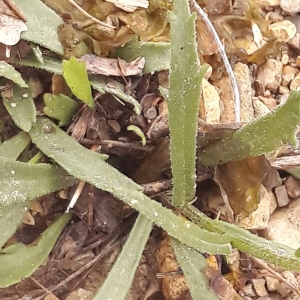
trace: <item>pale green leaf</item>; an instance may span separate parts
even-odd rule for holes
[[[277,149],[284,144],[289,144],[297,147],[297,141],[295,135],[295,133],[300,123],[300,92],[292,91],[286,103],[276,108],[269,113],[258,119],[246,125],[239,130],[234,132],[223,139],[217,141],[198,151],[198,163],[209,166],[226,163],[228,161],[240,160],[252,156],[258,156]]]
[[[126,93],[122,84],[114,80],[109,79],[109,85],[106,78],[102,76],[91,76],[90,82],[93,88],[102,94],[107,93],[111,94],[120,99],[134,106],[135,112],[139,115],[141,112],[141,106],[139,102],[134,98]],[[62,75],[62,65],[60,60],[55,58],[49,57],[44,56],[44,64],[42,64],[37,60],[35,56],[32,55],[18,62],[21,65],[42,69],[52,73]]]
[[[123,47],[117,48],[114,54],[115,57],[119,57],[127,61],[132,61],[139,57],[144,57],[146,60],[144,68],[142,73],[152,73],[163,70],[168,70],[170,66],[170,43],[160,42],[148,42],[138,41],[138,37],[136,36]]]
[[[4,61],[0,61],[0,76],[2,76],[10,80],[19,85],[19,86],[24,88],[28,86],[24,80],[19,72],[14,69],[11,65]]]
[[[300,271],[300,257],[295,256],[295,250],[287,246],[267,240],[249,232],[232,224],[218,220],[212,220],[204,214],[200,212],[194,207],[190,205],[186,205],[183,209],[183,213],[197,224],[206,229],[215,232],[228,235],[230,236],[232,246],[247,254],[261,259],[268,263],[274,264],[276,266],[292,271]]]
[[[193,300],[217,300],[219,299],[215,294],[209,287],[209,280],[204,271],[208,268],[208,264],[204,256],[199,252],[183,244],[176,239],[172,239],[172,245],[178,262],[183,272],[189,286],[191,294]]]
[[[45,114],[46,115],[59,121],[58,125],[61,126],[65,126],[69,124],[72,120],[73,117],[79,109],[80,105],[78,102],[63,94],[56,95],[54,94],[45,93],[43,96],[45,106],[43,110]]]
[[[41,196],[67,187],[76,183],[76,180],[59,167],[52,166],[46,164],[30,165],[26,163],[0,160],[0,168],[1,172],[0,177],[0,228],[2,228],[0,236],[0,250],[8,239],[13,235],[30,205],[30,200]]]
[[[195,22],[196,16],[190,14],[188,1],[184,1],[176,0],[173,5],[173,11],[169,13],[171,29],[171,53],[170,84],[168,104],[169,116],[170,140],[170,156],[172,168],[173,180],[173,195],[172,202],[175,207],[181,207],[194,198],[196,182],[195,174],[196,166],[196,146],[197,120],[201,87],[201,81],[205,73],[204,69],[200,72],[195,33]]]
[[[42,51],[41,50],[38,45],[36,45],[32,43],[30,43],[31,48],[33,53],[38,61],[43,65],[44,64],[43,55]]]
[[[24,278],[31,276],[34,272],[46,259],[50,253],[63,229],[71,219],[71,214],[64,214],[57,220],[50,225],[41,235],[37,243],[37,244],[27,246],[21,243],[14,244],[3,249],[0,253],[0,287],[4,288],[19,282]]]
[[[62,61],[62,74],[66,82],[74,95],[85,103],[92,109],[94,105],[90,82],[89,81],[87,72],[85,62],[78,61],[75,57],[71,57],[69,61],[65,60]]]
[[[123,247],[121,252],[103,284],[100,289],[95,296],[94,300],[112,299],[115,300],[125,300],[128,292],[130,289],[136,270],[138,266],[145,246],[150,234],[152,230],[153,224],[148,218],[140,214],[137,219],[124,246]]]
[[[200,228],[187,220],[176,215],[172,211],[165,208],[160,204],[150,199],[142,193],[142,187],[137,184],[104,161],[100,155],[92,151],[85,148],[79,144],[52,122],[46,118],[38,118],[37,122],[33,127],[30,133],[32,140],[44,154],[53,159],[72,175],[79,179],[90,183],[98,188],[111,193],[118,198],[134,208],[164,229],[172,236],[178,239],[184,243],[201,251],[211,253],[230,253],[231,247],[227,244],[228,240],[226,235],[216,235]],[[51,132],[47,133],[42,130],[44,126],[55,128]]]
[[[14,0],[17,6],[27,19],[26,25],[28,26],[28,30],[21,34],[21,38],[27,41],[35,43],[49,49],[57,54],[62,55],[63,53],[63,48],[58,39],[57,29],[59,25],[64,24],[63,19],[47,6],[40,0]]]
[[[30,144],[31,140],[28,134],[24,132],[19,133],[8,140],[0,144],[0,160],[6,160],[4,159],[11,160],[16,160],[27,146]]]
[[[146,138],[143,132],[138,126],[134,125],[129,125],[127,128],[128,131],[132,131],[141,138],[142,145],[145,146],[146,144]]]
[[[2,93],[4,100],[4,104],[9,114],[10,114],[16,125],[24,131],[27,132],[31,129],[32,124],[36,121],[36,108],[29,88],[22,88],[16,84],[12,84],[13,93],[12,98],[6,98],[4,93]]]

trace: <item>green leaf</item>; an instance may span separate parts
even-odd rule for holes
[[[92,76],[90,81],[93,88],[101,93],[107,93],[111,94],[124,101],[134,106],[135,112],[139,115],[141,112],[141,106],[139,102],[131,96],[126,94],[124,90],[124,86],[120,83],[114,80],[109,79],[109,85],[106,78],[102,76]],[[35,56],[32,55],[18,62],[21,65],[37,68],[56,74],[62,75],[62,66],[60,60],[52,57],[44,56],[44,64],[40,63]]]
[[[211,166],[224,163],[229,161],[240,160],[252,156],[258,156],[277,149],[284,144],[290,144],[297,147],[297,141],[295,135],[297,128],[300,123],[300,92],[292,91],[286,103],[276,108],[269,113],[258,119],[246,125],[239,130],[234,132],[223,139],[217,141],[198,151],[198,162],[204,165]]]
[[[295,255],[295,249],[267,240],[249,232],[232,224],[217,220],[213,220],[197,210],[196,208],[191,205],[186,205],[183,209],[183,213],[197,224],[206,229],[211,231],[225,234],[230,236],[232,246],[247,254],[261,259],[278,267],[284,268],[285,270],[296,271],[300,271],[300,258]]]
[[[170,43],[156,42],[148,42],[138,41],[138,37],[136,36],[123,47],[117,48],[114,54],[115,57],[119,57],[127,61],[132,61],[139,57],[145,57],[146,61],[144,66],[143,73],[152,73],[163,70],[168,70],[170,66]]]
[[[85,103],[93,110],[94,104],[92,95],[91,86],[89,81],[87,72],[85,62],[78,61],[75,57],[71,57],[69,61],[65,60],[62,61],[62,65],[63,69],[62,74],[72,92],[77,98],[81,100]]]
[[[0,168],[1,172],[0,177],[0,228],[2,228],[0,235],[0,247],[1,249],[8,239],[13,235],[30,205],[30,200],[70,186],[76,183],[76,179],[69,175],[59,167],[52,166],[46,164],[30,165],[26,163],[0,160]]]
[[[101,155],[85,148],[79,144],[52,122],[46,118],[38,118],[37,122],[33,127],[29,134],[36,145],[44,154],[53,159],[72,175],[81,180],[88,182],[98,188],[111,193],[118,198],[134,208],[164,229],[172,236],[178,239],[184,243],[201,251],[211,253],[230,253],[231,249],[227,242],[228,240],[226,234],[221,236],[213,233],[209,233],[183,218],[175,215],[172,211],[165,208],[160,204],[150,199],[142,193],[142,187],[137,184],[104,161]],[[49,133],[44,133],[43,126],[55,128]]]
[[[30,43],[31,48],[33,53],[38,61],[42,64],[44,64],[43,55],[42,51],[41,50],[38,45],[36,45],[32,43]]]
[[[64,54],[63,53],[63,48],[58,39],[57,30],[58,26],[64,23],[61,17],[58,15],[41,1],[39,0],[14,0],[15,4],[26,17],[27,19],[26,25],[28,26],[28,30],[21,34],[21,38],[27,41],[33,42],[51,50],[52,51],[60,55]]]
[[[20,65],[37,68],[43,70],[47,71],[51,73],[62,75],[62,61],[59,59],[55,57],[47,56],[43,56],[43,62],[42,62],[33,54],[32,54],[27,57],[17,62],[16,63]]]
[[[28,134],[24,132],[19,133],[8,140],[0,144],[0,160],[5,160],[3,159],[11,160],[13,161],[17,159],[26,147],[30,144],[31,140]]]
[[[204,271],[208,268],[208,264],[204,256],[199,252],[194,249],[188,247],[177,240],[172,238],[172,243],[175,254],[178,262],[183,271],[185,277],[189,286],[192,297],[193,300],[203,300],[201,299],[210,300],[217,300],[219,299],[214,292],[210,290],[209,285],[209,280]]]
[[[80,105],[78,102],[65,95],[61,94],[58,95],[46,93],[43,95],[44,103],[45,101],[45,106],[43,110],[45,114],[46,115],[53,118],[58,120],[59,121],[58,125],[62,127],[67,125],[71,122],[73,117],[79,109]]]
[[[141,138],[142,145],[145,146],[146,144],[146,138],[143,132],[138,126],[134,125],[129,125],[127,128],[128,131],[132,131]]]
[[[144,249],[147,241],[152,230],[153,224],[148,218],[140,214],[137,219],[124,246],[113,267],[109,273],[105,281],[93,299],[96,300],[110,299],[119,300],[125,300],[132,283],[136,270],[138,266]]]
[[[27,132],[31,129],[32,124],[36,121],[36,110],[34,102],[29,88],[22,88],[16,84],[12,84],[13,94],[12,98],[6,98],[4,93],[2,93],[4,100],[4,104],[8,112],[11,116],[17,126],[24,131]]]
[[[57,220],[50,225],[41,235],[36,245],[31,245],[27,246],[21,243],[17,243],[3,249],[0,254],[0,287],[3,288],[10,286],[19,282],[24,278],[31,276],[38,267],[43,263],[50,253],[63,229],[71,219],[71,214],[64,214]]]
[[[196,165],[196,145],[197,123],[201,84],[202,79],[204,75],[204,69],[200,70],[196,44],[195,29],[195,22],[196,16],[190,14],[188,1],[176,0],[173,5],[173,11],[169,13],[171,29],[171,54],[170,83],[168,107],[169,111],[170,145],[170,154],[173,178],[173,197],[172,202],[175,207],[181,207],[194,198],[195,194],[196,179],[195,175]]]
[[[17,84],[21,87],[29,87],[23,79],[20,73],[17,71],[9,64],[4,61],[0,61],[0,76],[2,76],[13,81],[13,82]]]

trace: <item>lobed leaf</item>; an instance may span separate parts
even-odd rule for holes
[[[3,99],[5,107],[17,126],[24,131],[27,132],[31,129],[32,124],[36,121],[36,108],[29,88],[21,88],[18,84],[12,83],[12,89],[13,93],[12,98],[5,97],[5,93],[2,93],[4,101]]]
[[[119,300],[125,300],[132,283],[136,270],[138,266],[145,246],[150,234],[152,230],[153,224],[148,218],[140,214],[137,219],[134,226],[131,231],[129,236],[121,252],[103,284],[100,289],[95,296],[94,300],[110,299]]]
[[[57,220],[50,225],[41,235],[36,245],[29,245],[27,246],[21,243],[13,244],[3,249],[0,253],[0,288],[4,288],[19,282],[24,278],[31,276],[34,272],[46,259],[53,248],[61,232],[70,220],[72,216],[69,214],[64,214]]]
[[[76,183],[76,179],[69,175],[59,167],[44,164],[30,165],[26,163],[2,160],[0,160],[0,168],[1,172],[0,177],[0,227],[2,228],[0,236],[0,250],[6,242],[14,233],[21,222],[22,218],[30,206],[30,201],[33,199],[70,186]]]
[[[85,103],[93,110],[94,105],[94,101],[92,95],[91,86],[89,81],[87,72],[85,62],[78,61],[75,57],[71,57],[69,61],[65,60],[62,61],[62,74],[66,82],[74,95]]]
[[[241,160],[248,157],[263,155],[268,152],[275,150],[284,144],[290,144],[296,147],[297,143],[295,135],[297,128],[300,123],[300,92],[292,91],[286,103],[276,108],[269,113],[258,119],[244,126],[240,129],[198,151],[198,163],[209,166],[213,166],[218,164],[222,164],[229,161]]]
[[[91,76],[90,82],[93,88],[102,94],[107,93],[111,94],[124,101],[134,106],[134,109],[137,114],[141,114],[141,105],[136,99],[131,96],[126,94],[124,90],[124,86],[118,82],[110,79],[108,84],[105,78],[101,76]],[[51,73],[62,75],[62,64],[60,60],[52,57],[44,56],[44,63],[39,62],[35,56],[32,55],[18,62],[21,65],[42,69],[47,71]]]
[[[33,127],[29,134],[32,140],[43,153],[54,160],[72,175],[81,180],[88,182],[98,188],[111,193],[118,198],[134,208],[164,229],[172,236],[178,239],[184,243],[197,249],[202,252],[215,253],[230,253],[231,249],[227,243],[228,241],[226,234],[221,235],[212,233],[202,229],[185,219],[175,215],[173,212],[165,208],[160,204],[150,199],[142,193],[142,187],[137,184],[104,161],[103,156],[93,152],[85,148],[79,144],[52,122],[46,118],[38,118],[37,122]],[[43,126],[54,128],[50,132],[44,133]]]
[[[57,31],[58,26],[64,23],[62,18],[40,0],[14,0],[15,4],[26,17],[27,19],[26,25],[28,26],[28,31],[22,32],[21,37],[24,40],[38,44],[60,55],[63,55],[63,48],[59,41]]]
[[[54,94],[44,93],[43,98],[45,105],[44,109],[43,110],[45,114],[46,115],[53,118],[58,120],[59,121],[58,125],[62,127],[67,125],[71,122],[73,117],[79,109],[80,105],[78,102],[71,98],[63,94],[56,95]]]

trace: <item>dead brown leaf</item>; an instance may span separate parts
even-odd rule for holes
[[[80,60],[85,62],[87,70],[90,74],[99,74],[107,76],[132,76],[136,75],[141,74],[145,64],[145,57],[140,57],[129,63],[121,59],[107,58],[97,56],[93,54],[86,54],[81,57]]]

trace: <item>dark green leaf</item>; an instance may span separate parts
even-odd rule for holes
[[[18,127],[22,129],[23,131],[28,132],[31,128],[32,124],[36,121],[36,110],[34,102],[29,88],[22,88],[16,84],[12,84],[13,94],[12,98],[5,98],[5,94],[3,92],[4,100],[4,104],[8,112]]]
[[[36,43],[44,47],[49,49],[54,52],[61,55],[63,54],[63,48],[58,39],[57,30],[58,26],[64,23],[61,17],[57,15],[54,11],[47,6],[40,0],[14,0],[17,6],[27,19],[26,25],[28,26],[28,30],[22,33],[21,38],[27,41]]]
[[[61,126],[65,126],[69,124],[72,120],[73,116],[75,115],[78,110],[80,106],[80,104],[76,101],[67,96],[62,94],[58,95],[46,93],[43,95],[44,103],[45,101],[45,106],[43,110],[45,114],[46,115],[53,118],[58,120],[59,121],[58,125]]]
[[[2,248],[5,243],[13,234],[17,228],[30,205],[30,200],[38,197],[67,187],[76,183],[76,180],[59,167],[52,166],[46,164],[30,165],[26,163],[0,160],[0,168],[1,172],[0,177],[0,228],[2,228],[0,236],[0,248]]]
[[[17,159],[26,147],[30,144],[31,140],[28,134],[24,132],[20,132],[20,133],[14,136],[8,140],[0,144],[0,160],[5,160],[3,159],[11,160],[13,161]]]

